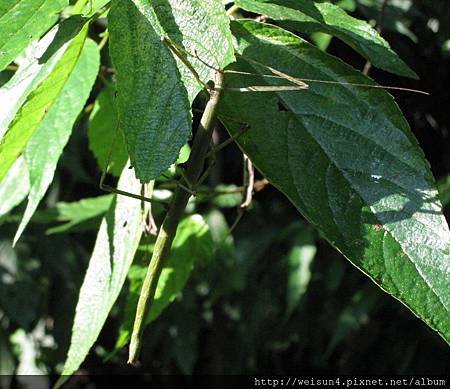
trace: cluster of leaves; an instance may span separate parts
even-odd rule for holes
[[[139,0],[85,1],[9,0],[0,5],[0,138],[0,214],[6,234],[20,221],[14,233],[14,250],[9,241],[2,241],[0,261],[2,276],[0,343],[3,373],[17,369],[8,343],[13,341],[24,365],[30,345],[37,342],[42,353],[32,358],[62,362],[71,326],[71,343],[62,373],[69,375],[77,370],[96,341],[109,315],[120,321],[113,353],[98,349],[99,356],[118,361],[129,340],[138,295],[155,238],[143,235],[141,203],[130,197],[110,195],[93,197],[82,188],[95,181],[80,156],[87,154],[86,136],[75,129],[86,128],[89,147],[98,162],[97,171],[110,164],[110,173],[120,177],[117,187],[137,194],[141,183],[156,180],[155,197],[171,198],[169,175],[175,181],[180,170],[173,163],[182,163],[192,131],[193,107],[202,110],[207,95],[198,80],[211,81],[216,68],[228,72],[218,119],[232,136],[238,133],[244,123],[249,129],[237,139],[238,147],[248,155],[262,175],[290,201],[321,235],[288,213],[286,226],[270,226],[256,202],[252,215],[236,231],[236,245],[221,209],[238,205],[241,197],[209,188],[214,195],[193,198],[178,229],[169,260],[165,264],[147,323],[153,322],[175,300],[165,317],[171,325],[154,322],[154,336],[146,338],[143,359],[156,361],[154,350],[163,350],[161,359],[175,357],[179,372],[190,373],[211,351],[200,357],[194,352],[202,330],[223,317],[230,327],[217,330],[219,335],[246,333],[246,338],[238,337],[241,354],[227,371],[255,371],[270,350],[307,349],[305,336],[317,339],[308,367],[325,367],[348,334],[364,326],[369,315],[375,315],[384,297],[372,286],[366,285],[333,308],[332,295],[342,288],[345,265],[338,259],[311,272],[317,249],[327,251],[324,238],[384,290],[395,297],[449,342],[450,338],[449,297],[450,235],[430,168],[404,117],[391,96],[358,71],[300,38],[300,33],[322,43],[335,36],[376,67],[401,76],[417,77],[372,26],[345,13],[352,1],[338,5],[307,0],[236,0],[234,5],[243,16],[262,15],[272,23],[230,19],[221,1],[177,0],[148,2]],[[61,297],[40,317],[43,302],[52,289],[65,289],[67,302]],[[325,334],[314,333],[312,325],[293,329],[311,311]],[[174,55],[162,39],[166,37],[181,46],[191,65]],[[284,91],[282,86],[298,78],[310,84],[307,91]],[[331,314],[317,313],[310,302],[325,285],[319,304],[330,305]],[[42,239],[44,227],[54,221],[67,222],[48,229],[47,234],[62,234],[60,239]],[[60,335],[50,338],[43,336],[54,325],[45,318],[57,318]],[[81,200],[69,203],[56,202],[71,189]],[[227,355],[226,345],[211,331],[207,338]],[[254,85],[269,87],[265,93],[238,93]],[[155,206],[152,211],[159,224],[164,215],[164,207]],[[369,15],[375,2],[361,1],[358,6]],[[277,331],[268,336],[282,322],[291,337],[287,338]],[[158,334],[169,328],[170,340],[157,342]],[[448,200],[448,181],[442,181],[442,201]],[[261,352],[257,337],[267,337],[269,346]],[[36,210],[47,192],[48,209]],[[401,33],[415,39],[405,21]],[[27,198],[25,210],[13,210]],[[212,372],[225,372],[218,361]],[[266,77],[272,69],[283,78]],[[369,335],[375,337],[383,332],[375,327]],[[59,159],[62,173],[54,176]],[[26,288],[35,288],[34,293],[19,293]],[[78,297],[75,318],[71,308]],[[277,210],[273,198],[268,208]],[[293,210],[282,202],[282,209]],[[441,44],[445,48],[445,31]]]

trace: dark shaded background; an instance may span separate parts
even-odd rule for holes
[[[218,252],[212,266],[196,268],[183,294],[146,331],[141,368],[131,368],[126,365],[127,350],[123,350],[104,363],[103,358],[113,349],[121,319],[125,295],[121,296],[97,343],[82,367],[82,372],[93,374],[145,373],[166,374],[416,374],[443,374],[448,372],[449,361],[448,345],[404,306],[382,291],[316,234],[286,199],[273,188],[269,187],[256,195],[254,205],[245,215],[234,232],[235,250],[226,247]],[[65,358],[77,296],[95,239],[95,227],[46,238],[47,224],[35,218],[13,254],[6,242],[11,240],[23,209],[23,204],[1,223],[0,275],[5,274],[5,258],[17,258],[17,272],[11,283],[0,278],[0,366],[15,366],[22,357],[20,336],[33,333],[32,347],[38,367],[43,371],[55,374]],[[450,3],[446,0],[420,1],[391,0],[386,10],[382,33],[394,49],[420,76],[420,81],[403,79],[372,68],[369,74],[380,84],[419,88],[431,92],[431,97],[395,92],[396,99],[426,154],[436,179],[445,177],[450,171],[450,93]],[[59,166],[55,180],[41,209],[52,208],[57,201],[72,201],[100,195],[97,188],[100,171],[88,148],[86,134],[87,118],[81,117]],[[289,317],[286,313],[286,285],[289,274],[288,256],[294,244],[304,236],[312,236],[318,249],[312,264],[311,281],[298,306]],[[242,157],[236,147],[231,146],[221,153],[212,181],[240,185],[242,180]],[[361,70],[366,62],[345,45],[334,39],[327,50]],[[361,0],[353,15],[361,18],[379,19],[379,1]],[[213,204],[205,202],[198,208],[211,218],[218,212]],[[236,216],[235,208],[220,208],[230,225]],[[102,86],[100,80],[91,97],[92,102]],[[104,28],[99,24],[93,27],[93,37]],[[225,140],[225,132],[219,128],[217,136]],[[396,4],[411,5],[401,12]],[[95,384],[95,376],[86,379]],[[170,381],[170,376],[160,382]]]

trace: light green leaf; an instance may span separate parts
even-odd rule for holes
[[[23,158],[19,157],[15,162],[3,181],[0,184],[0,217],[5,215],[25,199],[30,189],[30,185],[27,167]]]
[[[80,293],[73,326],[71,344],[65,364],[62,375],[67,376],[73,374],[78,368],[95,342],[122,287],[139,243],[142,232],[141,203],[132,198],[124,196],[118,196],[114,200],[100,227],[95,245]],[[133,171],[125,168],[118,185],[119,189],[130,191],[138,193],[140,188],[139,182],[133,176]],[[67,377],[62,377],[62,382]]]
[[[311,83],[309,90],[285,92],[253,93],[228,93],[224,98],[221,116],[231,133],[236,133],[242,125],[237,122],[249,123],[250,129],[238,139],[239,145],[271,183],[281,190],[293,203],[323,234],[330,242],[383,289],[401,301],[430,326],[450,342],[450,297],[448,292],[450,284],[450,235],[429,166],[398,107],[390,95],[383,90],[341,85]],[[278,69],[294,77],[372,84],[373,82],[339,60],[318,50],[299,38],[279,28],[248,21],[233,24],[232,29],[239,43],[239,52],[243,55],[238,69],[267,74],[268,69],[244,60],[250,58]],[[246,81],[253,85],[260,85],[277,80],[255,76]],[[231,86],[242,85],[243,76],[232,76],[226,83]]]
[[[213,243],[209,228],[204,220],[200,215],[196,214],[188,217],[183,220],[178,227],[170,255],[165,264],[159,279],[155,295],[155,299],[152,305],[146,321],[146,325],[157,318],[170,303],[172,303],[185,286],[195,265],[213,255]],[[143,263],[139,264],[133,264],[128,275],[131,283],[124,314],[124,321],[121,327],[118,339],[116,345],[116,350],[124,347],[130,340],[137,304],[143,281],[146,275],[148,263]],[[148,261],[148,255],[143,258]]]
[[[2,5],[0,9],[0,70],[2,70],[18,56],[34,40],[41,37],[58,19],[58,14],[68,5],[69,1],[65,0],[2,0]]]
[[[87,40],[76,65],[59,95],[27,144],[24,155],[29,174],[31,188],[28,197],[28,203],[22,219],[14,238],[14,244],[17,242],[46,192],[53,179],[56,166],[64,148],[69,139],[74,123],[85,104],[97,76],[100,62],[100,55],[98,47],[92,40]]]
[[[92,198],[85,198],[79,201],[69,203],[63,202],[57,203],[55,208],[56,214],[53,220],[64,222],[66,223],[47,229],[47,234],[65,233],[81,227],[83,225],[91,221],[98,219],[106,213],[110,207],[114,197],[114,195],[105,195]]]
[[[244,9],[249,11],[263,14],[273,19],[282,21],[285,26],[305,33],[320,32],[335,36],[350,46],[375,66],[392,73],[413,78],[418,78],[415,72],[408,67],[389,46],[388,42],[383,39],[376,30],[371,27],[367,22],[351,17],[342,9],[338,6],[327,2],[321,3],[315,3],[308,0],[236,0],[235,3]]]
[[[0,144],[0,156],[2,163],[0,166],[0,183],[14,162],[24,150],[26,145],[48,113],[51,108],[55,103],[68,80],[78,60],[86,38],[88,30],[86,26],[71,43],[51,73],[28,97],[28,99],[16,116],[8,131],[3,138]]]
[[[41,40],[33,42],[30,45],[24,52],[24,56],[16,59],[19,68],[8,82],[0,88],[0,139],[3,137],[17,112],[25,101],[28,96],[50,73],[66,49],[68,45],[64,45],[50,58],[46,62],[41,61],[41,58],[52,43],[59,30],[59,25],[48,32]]]
[[[82,1],[78,1],[74,7],[73,8],[72,12],[75,13],[81,13],[86,15],[89,14],[94,14],[99,11],[109,3],[110,3],[110,0],[86,0]]]
[[[191,132],[191,121],[190,106],[201,87],[187,68],[168,48],[161,40],[161,36],[168,36],[174,41],[193,53],[197,52],[201,59],[221,69],[233,60],[232,44],[226,15],[220,0],[213,0],[206,2],[197,0],[181,1],[177,0],[148,2],[141,0],[113,0],[109,14],[110,48],[111,56],[117,72],[117,104],[120,127],[124,134],[130,159],[139,179],[146,182],[157,177],[174,163],[182,146],[187,142]],[[204,82],[212,78],[213,70],[195,58],[189,58]]]
[[[88,133],[89,147],[93,153],[101,170],[104,171],[109,159],[109,167],[108,172],[115,176],[119,176],[125,165],[128,159],[128,155],[126,151],[123,135],[117,131],[117,114],[115,104],[115,85],[110,85],[101,92],[97,98],[89,121]]]
[[[287,299],[287,307],[286,316],[288,316],[296,309],[303,295],[306,291],[311,277],[310,267],[316,253],[316,248],[313,235],[309,229],[302,229],[298,234],[291,250],[288,256],[289,269],[288,276],[287,291],[286,295]]]

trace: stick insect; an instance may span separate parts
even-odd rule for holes
[[[217,72],[254,76],[256,75],[262,77],[287,81],[288,85],[255,85],[243,87],[224,87],[224,91],[243,93],[247,92],[265,92],[300,91],[309,89],[309,83],[318,83],[344,85],[367,88],[373,88],[395,90],[430,95],[427,92],[415,89],[392,86],[371,85],[329,80],[323,80],[300,78],[295,77],[245,56],[240,56],[246,61],[257,66],[262,67],[269,72],[266,74],[257,74],[248,72],[233,70],[221,70],[205,62],[196,52],[192,53],[188,51],[179,44],[171,40],[169,37],[164,36],[160,39],[167,47],[187,68],[202,88],[208,92],[217,90],[215,86],[211,86],[203,81],[193,65],[189,60],[189,57],[195,58],[207,67]],[[143,202],[168,204],[167,202],[159,200],[151,196],[146,196],[146,187],[143,183],[141,194],[132,193],[114,188],[104,183],[111,158],[111,152],[100,180],[100,189],[109,192],[134,198]],[[187,184],[185,185],[178,181],[178,186],[195,196],[197,188],[205,179],[210,171],[211,165],[209,165],[196,184],[192,183],[184,176],[183,169],[180,169],[181,178]],[[237,140],[248,128],[244,125],[242,129],[223,143],[212,148],[207,155],[208,157],[213,155],[218,151]],[[150,187],[153,188],[155,182],[151,182]]]
[[[201,60],[197,53],[191,54],[167,37],[161,39],[168,48],[191,72],[199,84],[210,93],[210,98],[207,104],[200,123],[199,130],[194,137],[193,150],[188,161],[188,167],[183,178],[189,188],[199,184],[207,173],[204,164],[218,112],[218,106],[222,93],[227,90],[239,92],[294,91],[308,90],[309,86],[308,82],[318,82],[314,80],[308,81],[294,77],[279,70],[259,63],[251,59],[250,60],[267,70],[268,73],[261,76],[282,79],[289,83],[285,85],[256,85],[248,87],[229,89],[223,85],[225,73],[250,74],[249,73],[217,69]],[[152,303],[153,303],[158,281],[165,261],[168,257],[177,228],[189,200],[189,194],[179,186],[176,191],[157,238],[148,269],[142,287],[138,303],[131,337],[128,362],[132,364],[136,363],[142,344],[142,336],[145,325],[145,319]],[[189,60],[188,57],[194,57],[215,71],[215,85],[210,85],[202,81],[196,70]],[[141,201],[151,201],[151,199],[140,196]],[[390,87],[390,89],[397,89],[404,90],[405,88]],[[343,84],[343,83],[330,81],[329,83]],[[372,86],[381,88],[381,86]]]

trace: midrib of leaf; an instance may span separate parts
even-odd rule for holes
[[[34,92],[31,93],[27,101],[22,107],[0,145],[0,156],[4,162],[0,167],[0,181],[4,178],[7,172],[17,158],[23,151],[24,147],[35,131],[42,120],[46,117],[48,110],[52,107],[74,68],[81,53],[88,31],[88,25],[86,25],[78,35],[74,39],[51,73]]]

